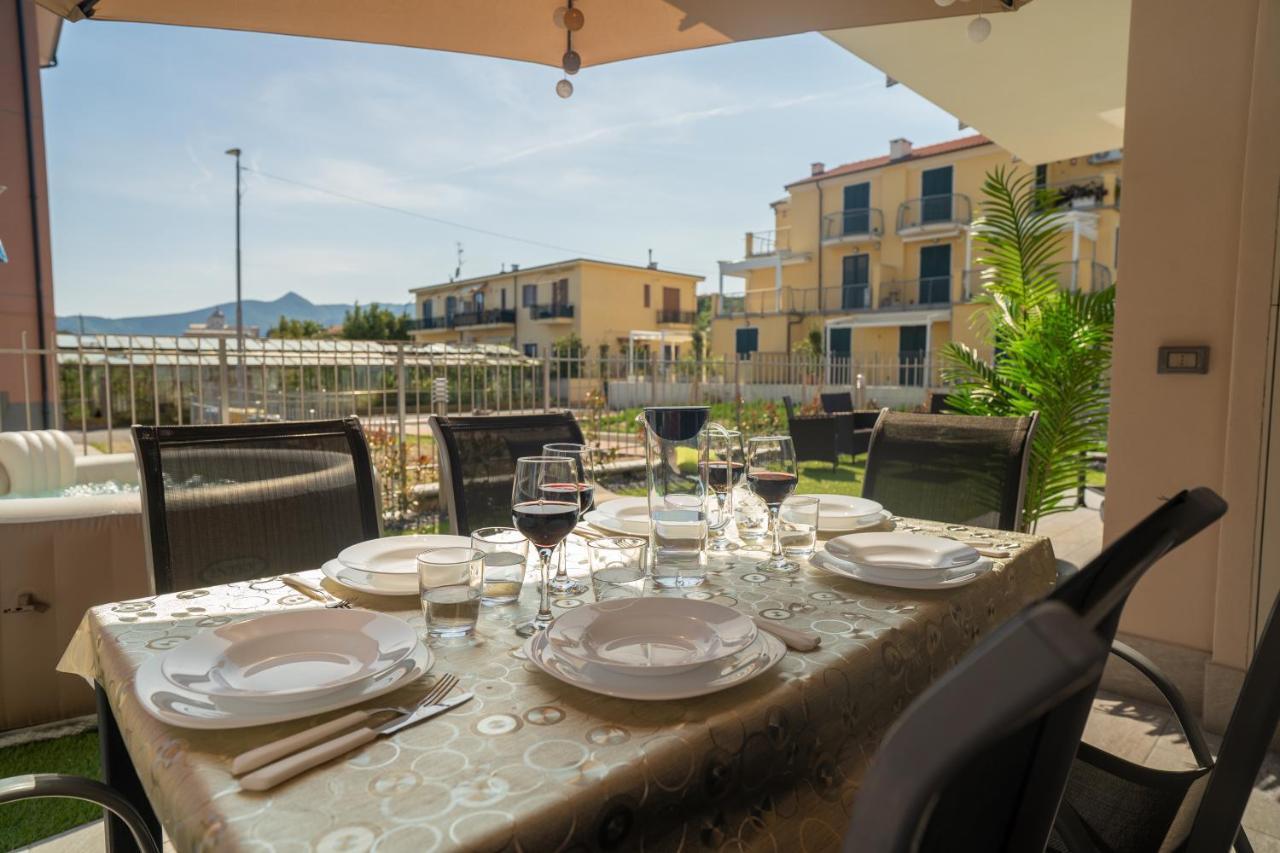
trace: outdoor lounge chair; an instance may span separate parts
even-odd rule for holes
[[[829,462],[834,468],[838,466],[839,458],[839,429],[838,416],[829,414],[813,415],[801,415],[795,413],[793,402],[789,396],[784,396],[783,400],[788,416],[788,430],[793,442],[797,461],[816,461]]]
[[[1019,529],[1027,472],[1037,415],[1009,418],[897,413],[885,409],[875,424],[868,451],[863,496],[879,502],[897,515],[1007,530]]]
[[[584,443],[584,437],[571,411],[545,414],[455,417],[451,416],[430,416],[429,425],[437,444],[441,501],[447,505],[453,533],[468,536],[472,530],[487,526],[510,526],[512,485],[516,460],[521,457],[541,455],[544,444],[561,442]]]
[[[852,393],[847,392],[821,393],[820,397],[821,404],[824,412],[828,414],[835,414],[845,412],[852,412],[854,408]]]
[[[318,568],[347,546],[380,536],[380,522],[374,477],[368,448],[358,420],[353,417],[344,420],[176,427],[133,426],[133,437],[140,476],[147,557],[157,593],[162,593]]]
[[[1158,559],[1220,518],[1227,508],[1215,493],[1204,488],[1179,493],[1124,534],[1068,582],[987,637],[911,704],[885,739],[861,787],[844,850],[871,853],[966,850],[1016,853],[1046,849],[1102,671],[1102,663],[1129,592]],[[1251,715],[1252,728],[1275,722],[1280,700],[1273,694],[1261,702],[1267,711]],[[1263,665],[1277,666],[1280,650],[1264,643],[1251,676]],[[1232,780],[1237,783],[1246,773],[1245,794],[1258,765],[1240,758]],[[1188,850],[1227,850],[1233,830],[1221,846],[1188,847]],[[1235,808],[1221,807],[1227,820],[1240,818]],[[1109,851],[1157,849],[1149,847],[1102,847]]]

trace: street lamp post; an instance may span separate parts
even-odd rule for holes
[[[245,361],[243,316],[242,311],[241,221],[242,180],[241,175],[241,148],[230,148],[225,153],[235,158],[235,262],[236,284],[235,316],[239,381],[242,413],[242,418],[247,415],[247,369]]]

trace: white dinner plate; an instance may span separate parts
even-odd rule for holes
[[[337,558],[343,565],[373,574],[417,575],[416,558],[422,551],[433,548],[458,547],[470,547],[470,537],[433,534],[384,537],[355,544],[341,551]]]
[[[874,568],[846,562],[835,557],[820,549],[810,557],[810,563],[817,568],[831,574],[881,586],[922,590],[955,588],[969,584],[992,568],[992,561],[984,558],[960,568],[930,572],[922,571],[896,576]]]
[[[753,642],[758,632],[755,623],[747,616],[726,606],[707,601],[679,598],[653,597],[598,602],[562,613],[548,629],[549,640],[557,652],[577,662],[594,664],[634,676],[666,676],[688,671],[740,652]]]
[[[842,561],[875,568],[916,569],[930,571],[959,568],[976,562],[980,556],[974,548],[957,540],[908,532],[879,532],[836,537],[827,543],[826,550]]]
[[[646,537],[651,533],[647,514],[642,523],[631,521],[624,521],[612,515],[599,510],[592,510],[584,515],[583,521],[605,532],[621,535]]]
[[[820,504],[818,532],[823,533],[855,533],[872,530],[888,523],[892,530],[892,514],[885,509],[875,515],[854,519],[829,518],[825,514],[825,509]]]
[[[401,619],[368,610],[320,608],[276,612],[206,630],[169,650],[162,659],[161,672],[168,682],[181,689],[206,696],[267,703],[290,702],[322,695],[373,677],[397,665],[415,650],[419,640],[413,628]]]
[[[322,573],[328,578],[343,586],[359,592],[389,596],[419,596],[419,586],[416,574],[411,575],[389,574],[376,574],[346,566],[335,558],[325,563],[321,568]]]
[[[135,692],[144,710],[164,723],[188,729],[217,730],[241,728],[282,722],[311,716],[366,701],[409,684],[429,671],[435,661],[431,651],[419,641],[413,653],[396,665],[375,677],[320,696],[283,703],[257,703],[250,700],[212,697],[180,689],[168,681],[161,671],[164,655],[156,655],[144,661],[135,674]]]
[[[619,497],[604,502],[596,506],[596,509],[616,518],[621,522],[628,523],[648,524],[649,514],[648,497]]]
[[[834,494],[805,494],[796,497],[812,497],[818,499],[820,516],[842,526],[851,526],[880,516],[885,509],[881,504],[872,500],[854,496]]]
[[[556,679],[591,692],[629,700],[658,701],[691,698],[718,692],[748,681],[770,670],[786,655],[786,647],[782,642],[766,632],[760,631],[752,644],[736,655],[680,673],[661,678],[654,678],[630,675],[591,663],[580,662],[567,658],[550,646],[546,631],[541,631],[529,638],[524,647],[525,654],[534,665]]]

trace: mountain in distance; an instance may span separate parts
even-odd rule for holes
[[[226,302],[218,305],[180,313],[118,318],[110,318],[86,315],[57,316],[57,331],[79,333],[83,321],[83,331],[88,334],[180,335],[193,323],[204,323],[217,307],[226,315],[228,324],[234,325],[235,302]],[[295,292],[289,292],[273,301],[243,300],[242,307],[245,327],[257,325],[263,335],[283,316],[291,319],[315,321],[326,327],[341,325],[347,312],[353,308],[353,304],[315,304]],[[400,304],[378,303],[394,313],[414,313],[414,303]]]

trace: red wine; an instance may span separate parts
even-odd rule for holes
[[[769,506],[774,507],[780,505],[794,490],[798,481],[797,475],[785,472],[760,471],[747,473],[747,480],[753,492]]]
[[[731,462],[717,461],[715,462],[703,463],[703,470],[709,487],[715,492],[726,492],[739,481],[744,467],[742,462]]]
[[[542,485],[541,490],[546,500],[555,501],[578,501],[582,514],[594,508],[593,500],[594,490],[592,484],[571,483],[551,483]]]
[[[516,504],[512,509],[513,521],[516,528],[528,539],[536,545],[545,548],[554,547],[572,531],[578,522],[579,506],[576,502],[571,503],[562,501],[530,501]]]

